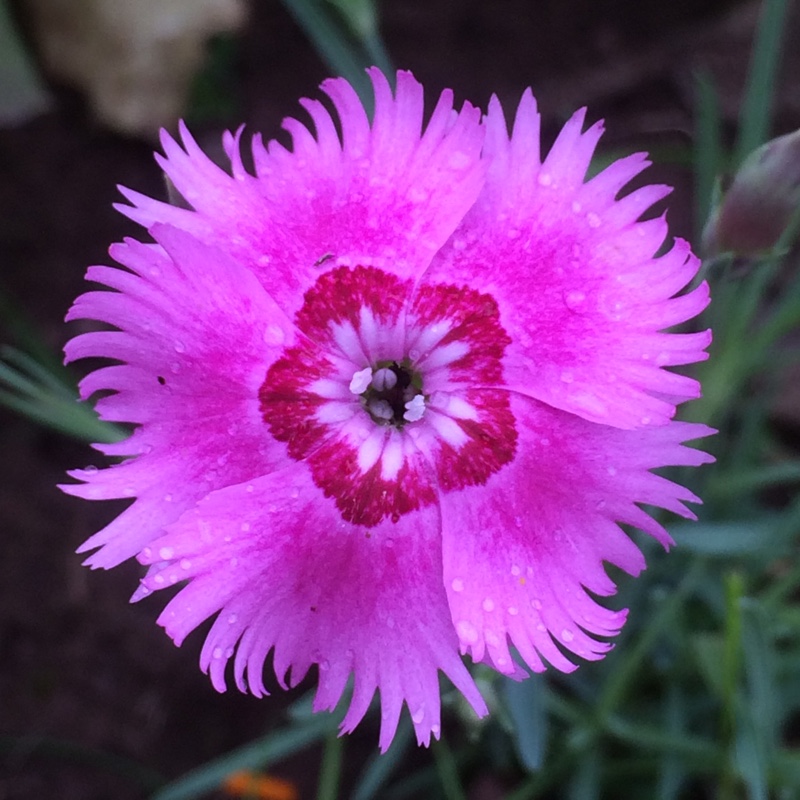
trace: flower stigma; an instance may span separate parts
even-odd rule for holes
[[[350,393],[360,395],[362,405],[373,421],[380,425],[391,426],[402,429],[406,423],[419,421],[423,417],[425,410],[425,398],[422,392],[422,379],[420,373],[412,368],[410,361],[406,358],[401,361],[383,361],[378,363],[374,371],[368,367],[354,373],[349,385]]]

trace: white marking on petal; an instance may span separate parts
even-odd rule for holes
[[[334,424],[343,422],[349,419],[357,412],[361,412],[361,407],[358,402],[351,400],[344,402],[336,402],[334,401],[326,403],[318,409],[315,416],[319,422],[326,424]]]
[[[343,323],[331,323],[330,326],[332,337],[344,355],[354,363],[363,363],[367,360],[358,334],[350,323],[347,322]]]
[[[458,360],[464,356],[469,352],[469,345],[463,341],[455,341],[445,345],[437,347],[421,362],[420,366],[423,366],[425,370],[430,370],[440,368]]]
[[[430,423],[442,439],[456,449],[458,449],[466,443],[469,438],[462,428],[451,418],[437,413],[428,413],[428,419]]]
[[[412,399],[405,403],[404,419],[409,422],[414,422],[419,420],[423,417],[426,408],[424,398],[420,393]]]
[[[383,449],[383,431],[376,431],[358,446],[358,466],[362,473],[366,473],[378,460]]]
[[[404,459],[402,440],[400,436],[392,436],[383,451],[382,459],[381,478],[387,481],[391,481],[396,478],[403,463]]]
[[[309,391],[324,399],[337,400],[345,400],[351,398],[352,388],[349,393],[346,385],[342,382],[334,379],[326,378],[321,378],[309,385]]]
[[[369,366],[363,369],[354,373],[350,382],[349,387],[350,392],[354,394],[359,395],[366,391],[370,384],[372,379],[372,370]]]

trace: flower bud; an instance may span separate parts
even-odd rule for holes
[[[703,250],[707,256],[728,252],[743,256],[754,256],[770,250],[777,244],[800,204],[800,130],[773,139],[751,153],[742,164],[735,176],[732,184],[710,217],[703,234]]]

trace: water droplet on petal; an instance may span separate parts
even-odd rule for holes
[[[324,659],[320,661],[319,660],[318,666],[320,671],[326,671],[329,669],[330,665],[328,660]]]
[[[561,637],[564,642],[570,642],[574,639],[574,635],[569,629],[564,629],[561,633]]]
[[[153,578],[154,583],[159,584],[159,585],[163,584],[165,580],[163,575],[162,574],[158,574]]]
[[[212,657],[215,659],[219,659],[223,656],[223,651],[221,647],[215,647],[212,653]]]
[[[412,715],[412,722],[415,724],[420,724],[423,720],[425,715],[424,710],[424,706],[416,710]]]
[[[552,183],[552,177],[549,173],[541,172],[538,176],[538,183],[543,186],[550,186]]]
[[[243,532],[249,532],[251,528],[250,523],[245,522],[241,524],[240,529]]]
[[[587,221],[590,227],[594,228],[598,228],[601,224],[601,219],[597,214],[593,212],[589,212],[587,215]]]
[[[462,592],[464,589],[464,584],[463,580],[459,579],[454,579],[451,584],[452,590],[455,592]]]
[[[541,601],[535,598],[531,600],[531,605],[534,609],[538,610],[542,610],[542,605]]]
[[[563,298],[564,302],[568,309],[575,312],[583,310],[587,298],[585,293],[577,290],[573,290],[564,293]]]
[[[510,616],[514,616],[518,615],[519,611],[518,607],[512,606],[507,609],[507,611]]]
[[[180,564],[181,569],[185,570],[189,570],[191,567],[191,562],[188,558],[185,558],[181,559]]]
[[[271,324],[265,328],[263,337],[264,341],[267,345],[279,345],[283,343],[285,339],[285,335],[283,330],[279,325]]]
[[[83,470],[85,474],[93,474],[98,472],[98,467],[93,465],[86,466]]]
[[[430,727],[431,733],[434,737],[438,737],[440,733],[441,730],[440,725],[435,724]]]
[[[614,466],[609,466],[607,469],[608,474],[611,476],[615,476],[617,474],[617,470]]]
[[[510,570],[512,575],[514,576],[518,576],[521,574],[521,570],[519,566],[517,565],[512,565]]]
[[[167,546],[160,548],[159,553],[159,557],[163,560],[168,560],[172,559],[175,550],[171,547],[165,547]]]
[[[178,353],[185,353],[186,347],[183,342],[178,340],[174,342],[174,350]]]
[[[231,613],[227,618],[227,620],[228,624],[233,625],[237,622],[239,616],[235,613]]]
[[[485,612],[489,612],[493,611],[495,607],[494,601],[488,597],[483,600],[482,606]]]
[[[477,629],[468,620],[461,620],[456,625],[456,629],[460,639],[468,644],[474,644],[479,638]]]
[[[564,383],[569,384],[574,381],[574,375],[571,371],[565,370],[560,374],[560,380]]]
[[[574,213],[578,213],[582,211],[582,207],[581,203],[577,201],[573,201],[571,206]]]

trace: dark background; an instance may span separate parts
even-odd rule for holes
[[[153,622],[164,602],[159,596],[129,607],[140,569],[135,563],[95,574],[83,568],[73,550],[120,511],[116,503],[93,504],[62,495],[55,487],[67,468],[102,462],[90,449],[0,410],[0,735],[58,737],[138,760],[171,778],[259,734],[280,721],[287,701],[282,694],[260,701],[231,692],[220,697],[196,666],[203,635],[196,632],[179,651]],[[604,116],[608,133],[600,146],[607,151],[649,149],[658,163],[647,179],[673,183],[670,218],[675,234],[693,237],[691,154],[695,71],[705,69],[717,83],[727,135],[732,139],[759,4],[721,0],[574,0],[408,0],[383,3],[382,31],[395,66],[413,69],[433,101],[443,87],[483,107],[494,92],[511,111],[525,86],[532,85],[543,114],[545,139],[551,141],[566,117],[579,106],[588,105],[590,121]],[[0,132],[0,287],[29,315],[43,339],[56,352],[75,331],[61,322],[72,299],[84,289],[82,278],[86,265],[105,262],[108,243],[140,232],[112,209],[118,183],[158,197],[165,191],[149,143],[112,133],[94,121],[81,94],[50,81],[56,103],[51,111],[26,124]],[[192,126],[203,146],[218,150],[220,128],[243,121],[269,138],[277,136],[281,118],[301,113],[296,98],[312,95],[329,71],[279,1],[252,2],[249,23],[233,41],[230,117]],[[13,746],[4,737],[0,751],[0,800],[142,798],[134,783],[65,754],[32,752],[23,739]],[[773,133],[800,127],[800,56],[786,47]],[[346,772],[352,774],[376,747],[376,731],[364,725],[348,742]],[[298,781],[304,798],[313,796],[317,756],[313,754],[275,770]],[[471,788],[473,798],[500,797],[490,775]],[[786,42],[800,41],[800,16],[795,6]]]

